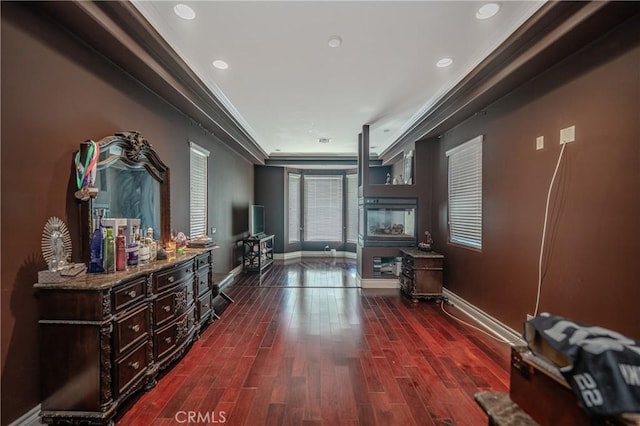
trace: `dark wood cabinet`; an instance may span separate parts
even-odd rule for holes
[[[444,260],[444,256],[432,251],[425,251],[412,248],[408,249],[402,249],[402,271],[399,278],[402,292],[416,301],[421,298],[442,298]]]
[[[213,295],[218,293],[213,282],[213,255],[211,250],[189,250],[187,254],[171,260],[165,260],[134,270],[112,274],[89,274],[60,283],[35,285],[40,302],[41,370],[42,382],[42,422],[50,423],[111,424],[117,409],[124,400],[138,390],[155,386],[159,371],[171,366],[198,336],[201,328],[208,322],[217,317],[213,305]]]
[[[261,237],[253,237],[243,240],[243,270],[246,272],[259,272],[268,266],[273,263],[273,247],[274,235],[268,235]]]

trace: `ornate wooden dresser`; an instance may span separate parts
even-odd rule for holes
[[[190,251],[174,259],[157,261],[152,265],[113,274],[89,274],[57,284],[36,284],[40,306],[40,336],[42,403],[41,419],[46,423],[110,424],[119,405],[136,390],[154,387],[159,372],[181,356],[193,341],[198,338],[200,329],[215,316],[213,300],[219,293],[212,279],[213,258],[211,249]]]

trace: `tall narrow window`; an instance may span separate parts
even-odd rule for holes
[[[207,234],[207,196],[208,164],[209,151],[190,141],[190,236],[195,237]]]
[[[358,174],[351,174],[346,176],[347,197],[346,198],[346,209],[347,213],[346,218],[347,222],[346,231],[346,241],[349,243],[357,243],[358,235]]]
[[[304,241],[343,242],[343,176],[327,175],[304,175]]]
[[[289,175],[288,193],[289,197],[288,202],[288,243],[296,243],[300,241],[300,185],[301,175],[299,174],[290,173]]]
[[[450,242],[477,249],[482,249],[482,146],[483,136],[481,135],[461,145],[446,152],[448,159],[448,214],[449,238]]]

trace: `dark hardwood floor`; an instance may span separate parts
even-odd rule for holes
[[[150,391],[143,393],[130,404],[128,411],[119,414],[118,425],[228,424],[233,425],[485,425],[487,418],[473,400],[475,392],[488,389],[507,391],[509,376],[509,348],[446,316],[438,303],[423,301],[416,304],[392,291],[363,290],[356,287],[354,263],[321,259],[288,265],[275,263],[265,275],[241,275],[226,291],[236,301],[228,307],[221,318],[206,328],[187,354]],[[448,311],[465,319],[464,315],[451,306]]]

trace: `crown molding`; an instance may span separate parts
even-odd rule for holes
[[[399,154],[405,145],[432,138],[436,138],[493,103],[523,84],[537,76],[631,17],[638,14],[640,10],[640,2],[610,2],[606,1],[580,2],[548,1],[484,60],[422,115],[419,119],[392,144],[379,155],[386,160]]]
[[[234,151],[254,164],[263,164],[268,156],[224,105],[200,79],[130,2],[110,1],[86,1],[41,2],[37,3],[44,13],[60,24],[69,32],[102,55],[209,132]]]

